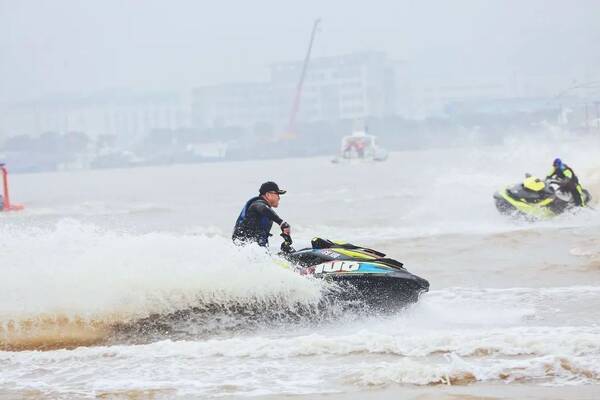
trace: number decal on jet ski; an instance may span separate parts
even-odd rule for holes
[[[315,274],[329,273],[340,272],[352,272],[360,270],[360,263],[356,262],[340,261],[331,262],[322,264],[315,266]]]
[[[323,250],[321,253],[324,255],[328,256],[335,259],[341,256],[341,254],[335,252],[330,250]]]

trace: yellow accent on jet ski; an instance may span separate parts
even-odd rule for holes
[[[576,187],[576,189],[578,192],[580,196],[583,208],[585,205],[586,207],[586,196],[581,185],[579,183]]]
[[[287,269],[292,269],[292,265],[287,261],[282,259],[276,258],[273,259],[273,260],[275,264],[282,268]]]
[[[342,245],[346,244],[346,242],[340,241],[331,240],[331,242],[338,245]],[[318,237],[313,237],[312,239],[313,241],[319,239]]]
[[[512,205],[518,210],[524,213],[540,218],[546,218],[556,216],[549,208],[545,207],[553,201],[551,197],[533,205],[529,204],[523,201],[516,200],[509,196],[506,189],[501,192],[501,197]]]
[[[335,249],[336,252],[349,257],[357,258],[367,260],[371,260],[377,258],[359,251],[350,250],[346,249],[336,248]]]
[[[545,183],[537,178],[531,177],[529,177],[524,180],[523,185],[525,188],[530,190],[536,192],[543,190],[545,186]]]

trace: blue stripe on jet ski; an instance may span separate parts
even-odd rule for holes
[[[358,271],[355,272],[360,273],[386,273],[393,272],[388,268],[386,268],[375,264],[365,263],[360,263],[360,267]]]

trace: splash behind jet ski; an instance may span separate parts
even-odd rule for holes
[[[556,179],[551,179],[541,180],[526,173],[524,181],[496,192],[493,197],[498,211],[504,214],[519,215],[529,217],[535,219],[540,219],[552,217],[561,214],[567,210],[577,207],[571,193],[561,190],[561,181]],[[589,203],[591,199],[590,193],[585,189],[583,189],[585,204]]]
[[[284,238],[281,248],[281,255],[297,267],[298,272],[304,275],[312,276],[335,283],[331,296],[337,301],[356,302],[364,304],[373,309],[389,309],[401,307],[409,303],[416,302],[421,294],[428,291],[430,282],[407,271],[401,262],[387,257],[382,253],[375,250],[346,243],[339,243],[320,238],[314,238],[311,242],[311,247],[295,251],[292,246],[292,240],[288,235],[282,234]]]
[[[135,341],[139,342],[159,340],[165,336],[178,340],[186,340],[203,335],[214,335],[235,330],[245,330],[280,323],[325,321],[348,315],[347,310],[359,314],[372,312],[383,313],[397,310],[418,300],[420,295],[428,291],[430,282],[407,271],[401,263],[378,251],[346,243],[339,243],[315,237],[311,242],[311,247],[296,251],[292,246],[292,238],[282,233],[283,241],[279,255],[284,259],[276,261],[278,265],[293,269],[302,275],[324,280],[322,296],[317,303],[289,303],[285,297],[265,298],[234,299],[230,301],[200,301],[194,306],[166,314],[153,314],[145,318],[131,322],[114,324],[112,340]]]

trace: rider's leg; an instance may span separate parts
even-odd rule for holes
[[[575,201],[578,206],[585,206],[585,196],[582,189],[581,185],[577,184],[575,194],[574,192],[575,197]]]

